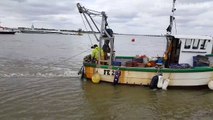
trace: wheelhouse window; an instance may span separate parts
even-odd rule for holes
[[[191,47],[192,39],[186,39],[184,48],[186,49],[190,49]]]
[[[193,41],[193,45],[192,49],[198,49],[199,47],[200,40],[198,39],[194,39]]]
[[[201,40],[200,49],[205,50],[207,45],[207,40]]]

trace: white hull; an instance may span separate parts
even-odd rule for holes
[[[179,72],[162,72],[163,74],[163,79],[169,79],[169,86],[195,86],[208,85],[209,81],[213,80],[213,70],[208,71],[204,71],[186,72],[182,72],[182,74],[180,69]],[[144,71],[146,72],[140,71],[135,71],[121,70],[121,75],[119,78],[119,83],[122,84],[141,85],[150,85],[150,83],[154,75],[155,77],[156,73],[157,72],[150,72]],[[113,84],[114,78],[114,72],[117,70],[101,68],[86,67],[85,71],[86,75],[86,79],[87,78],[91,79],[92,75],[94,75],[96,71],[97,72],[99,73],[101,77],[101,81],[110,82],[112,82]]]

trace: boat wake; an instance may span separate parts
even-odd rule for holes
[[[63,71],[65,72],[60,74],[56,73],[51,73],[53,72],[49,73],[44,73],[40,72],[29,74],[31,73],[20,73],[22,72],[18,73],[0,73],[0,77],[3,78],[18,77],[42,77],[46,78],[61,77],[79,77],[78,72],[79,71],[73,71],[69,70],[71,71]]]
[[[61,77],[79,77],[78,72],[80,67],[78,64],[74,65],[65,64],[56,64],[58,65],[51,63],[34,63],[30,61],[21,61],[14,60],[10,61],[0,61],[0,76],[1,78],[20,77],[42,77],[46,78]]]

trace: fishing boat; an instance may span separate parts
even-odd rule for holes
[[[114,51],[114,36],[112,30],[108,26],[107,20],[107,16],[104,12],[100,12],[88,9],[82,6],[78,2],[77,6],[79,11],[84,17],[92,31],[94,31],[94,29],[91,24],[94,24],[95,27],[100,34],[99,38],[95,32],[93,33],[98,42],[100,47],[104,45],[102,44],[108,41],[110,49],[107,53],[109,55],[107,59],[101,59],[101,52],[99,52],[99,58],[96,62],[89,60],[92,56],[88,56],[84,58],[83,66],[80,72],[82,73],[82,77],[92,80],[93,83],[98,83],[101,81],[113,83],[115,85],[119,84],[138,85],[148,86],[152,89],[162,89],[166,90],[169,86],[188,86],[186,87],[195,86],[207,86],[213,90],[213,65],[212,67],[213,57],[212,53],[213,47],[213,38],[209,36],[191,35],[179,35],[173,34],[173,24],[174,20],[175,4],[176,0],[173,0],[172,13],[170,17],[170,23],[167,29],[167,33],[164,35],[167,41],[165,52],[163,57],[157,57],[153,60],[148,59],[146,56],[115,56]],[[102,21],[100,29],[98,28],[93,19],[92,16],[101,16]]]
[[[0,26],[0,34],[15,34],[15,31],[10,30],[6,30],[4,27]]]

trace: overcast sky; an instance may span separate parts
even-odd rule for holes
[[[0,0],[0,18],[1,26],[12,27],[18,27],[22,26],[27,27],[31,27],[32,23],[36,27],[41,28],[72,29],[77,29],[81,28],[85,30],[85,28],[80,15],[77,10],[76,3],[80,3],[87,8],[99,11],[105,11],[108,16],[109,25],[113,30],[113,31],[118,33],[155,34],[166,34],[166,29],[169,23],[169,16],[171,13],[172,4],[172,0]],[[177,10],[175,14],[176,18],[177,34],[192,34],[209,35],[213,36],[213,0],[176,0],[176,8]]]

